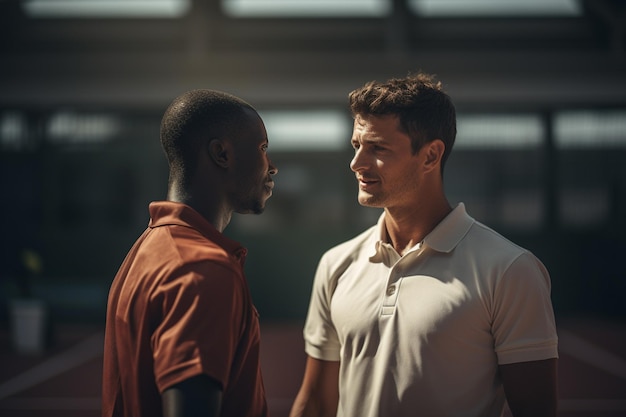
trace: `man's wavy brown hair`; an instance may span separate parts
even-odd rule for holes
[[[398,117],[399,127],[411,137],[413,154],[417,152],[424,144],[436,139],[442,140],[445,145],[445,150],[442,158],[441,167],[442,173],[446,161],[453,147],[456,135],[456,111],[451,99],[444,91],[441,82],[436,80],[434,75],[419,72],[403,78],[393,78],[385,82],[372,81],[353,91],[349,95],[350,108],[353,115],[372,116],[394,115]]]

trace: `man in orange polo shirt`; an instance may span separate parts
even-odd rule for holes
[[[259,360],[260,333],[258,317],[242,270],[247,250],[222,234],[233,213],[262,213],[273,188],[272,176],[278,172],[267,155],[268,140],[263,122],[253,107],[237,97],[211,90],[192,90],[175,99],[164,114],[161,126],[161,142],[170,167],[167,201],[150,203],[150,224],[128,253],[111,286],[107,309],[104,357],[102,416],[171,417],[184,415],[262,417],[268,414]]]

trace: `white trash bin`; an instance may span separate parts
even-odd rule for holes
[[[46,347],[46,335],[48,315],[47,307],[42,300],[32,299],[16,299],[10,301],[9,307],[10,311],[13,346],[18,353],[29,354],[39,354],[44,352]]]

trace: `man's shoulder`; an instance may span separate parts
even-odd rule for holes
[[[474,258],[482,259],[486,262],[492,264],[497,264],[501,263],[508,264],[518,260],[520,261],[525,260],[534,263],[538,261],[535,255],[529,250],[523,247],[481,222],[475,221],[465,237],[459,248],[468,253],[472,253]]]
[[[378,229],[376,224],[357,235],[334,246],[329,249],[324,253],[323,258],[328,261],[337,261],[349,257],[355,258],[364,250],[374,250],[374,236]]]
[[[216,242],[206,237],[196,229],[184,226],[176,225],[172,225],[155,229],[151,231],[151,236],[145,243],[144,250],[158,250],[162,259],[165,259],[168,255],[176,258],[181,265],[188,265],[194,263],[210,262],[220,264],[225,266],[229,266],[233,263],[232,256],[227,250]]]
[[[478,221],[474,221],[466,237],[471,240],[473,245],[474,243],[480,244],[500,246],[516,252],[522,252],[527,250],[499,232],[488,226]]]

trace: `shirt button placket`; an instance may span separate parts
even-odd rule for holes
[[[402,278],[398,271],[392,268],[386,289],[382,307],[381,311],[381,315],[391,315],[395,312],[397,301],[400,283]]]

